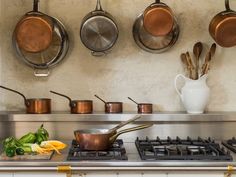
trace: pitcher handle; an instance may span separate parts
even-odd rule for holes
[[[176,91],[181,98],[182,98],[182,94],[178,88],[177,87],[177,83],[179,78],[183,78],[185,82],[186,78],[183,74],[178,74],[175,79],[175,87]]]

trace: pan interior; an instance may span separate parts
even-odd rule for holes
[[[74,131],[79,133],[82,134],[107,134],[109,130],[110,129],[91,129],[87,130],[80,130]]]
[[[104,16],[94,16],[85,21],[81,28],[81,39],[85,46],[91,50],[94,51],[98,52],[107,50],[111,48],[114,44],[116,41],[118,37],[118,29],[114,22],[109,18]]]

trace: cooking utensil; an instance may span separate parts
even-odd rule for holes
[[[50,45],[52,40],[53,32],[53,23],[51,17],[38,11],[38,6],[39,0],[34,0],[33,7],[33,11],[26,13],[21,19],[16,26],[15,31],[16,40],[18,44],[19,48],[27,52],[38,53],[36,52],[41,52],[47,49]]]
[[[169,7],[165,4],[161,2],[159,1],[161,0],[156,0],[155,2],[145,9],[143,16],[143,25],[146,31],[152,35],[155,36],[164,36],[170,33],[171,32],[174,25],[174,16],[172,11],[170,7]]]
[[[145,114],[151,114],[153,110],[153,105],[149,103],[139,103],[132,99],[132,98],[129,97],[127,98],[136,104],[138,109],[138,113]]]
[[[69,100],[69,105],[71,109],[71,113],[74,114],[91,114],[93,111],[93,101],[91,100],[73,100],[69,97],[65,95],[54,91],[49,91],[52,93],[63,97]]]
[[[143,14],[140,14],[136,20],[135,21],[133,27],[133,37],[137,45],[142,49],[148,52],[153,53],[160,53],[164,52],[168,50],[175,44],[178,39],[180,30],[178,25],[176,19],[175,19],[173,28],[171,32],[167,35],[163,36],[159,36],[157,37],[152,35],[145,30],[143,24]]]
[[[180,57],[182,62],[184,65],[184,67],[185,65],[188,72],[189,78],[191,74],[190,75],[191,72],[190,67],[188,63],[186,54],[184,53],[182,53]]]
[[[190,55],[189,52],[186,52],[186,56],[188,65],[189,66],[190,74],[190,78],[195,80],[196,78],[196,76],[194,74],[195,67],[194,66]]]
[[[203,46],[201,42],[197,42],[194,46],[193,48],[193,52],[195,57],[195,64],[196,68],[195,73],[196,71],[195,76],[196,74],[196,79],[200,78],[199,77],[199,62],[202,51],[203,50]]]
[[[116,42],[118,38],[119,31],[116,23],[113,17],[107,12],[103,10],[101,4],[100,0],[97,0],[97,2],[96,9],[84,17],[80,30],[80,35],[82,43],[89,49],[92,51],[92,55],[97,56],[101,56],[109,52]]]
[[[210,34],[212,37],[216,42],[218,44],[222,47],[232,47],[236,45],[236,12],[230,9],[229,0],[225,0],[225,6],[226,10],[219,13],[212,19],[209,26],[209,30]]]
[[[93,95],[100,100],[105,103],[105,113],[122,113],[123,111],[123,103],[121,102],[107,102],[103,100],[103,99],[96,95]]]
[[[208,71],[210,66],[211,56],[211,52],[209,51],[206,56],[205,59],[205,61],[203,65],[202,66],[202,71],[201,76],[205,75],[205,73],[206,75]]]
[[[26,106],[26,113],[33,114],[47,114],[51,113],[51,99],[46,98],[42,98],[36,99],[35,98],[27,99],[26,98],[23,94],[15,90],[8,88],[4,86],[0,86],[0,88],[16,93],[21,96],[23,97],[25,106]]]
[[[213,56],[214,57],[216,51],[216,47],[217,47],[215,43],[213,43],[210,49],[211,56],[211,60]]]
[[[50,73],[49,69],[55,66],[61,62],[65,57],[68,51],[69,47],[69,38],[64,26],[63,25],[58,19],[51,17],[51,18],[53,25],[53,34],[52,41],[49,47],[45,50],[41,52],[35,53],[30,53],[25,51],[20,48],[16,40],[16,34],[14,31],[12,40],[13,42],[13,46],[16,50],[17,54],[22,61],[34,69],[34,75],[39,77],[48,76]]]
[[[74,131],[75,138],[79,145],[81,150],[104,150],[109,149],[109,148],[114,142],[117,138],[121,134],[137,130],[140,130],[152,126],[152,124],[139,125],[139,126],[134,127],[122,130],[118,132],[117,131],[117,130],[126,125],[140,118],[140,116],[135,116],[134,118],[130,119],[127,121],[123,122],[115,127],[111,129],[98,129],[82,130],[78,130]]]

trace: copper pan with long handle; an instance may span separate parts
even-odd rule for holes
[[[236,12],[230,9],[229,0],[225,0],[225,6],[226,10],[219,13],[212,19],[209,26],[209,30],[210,34],[212,37],[216,42],[216,43],[222,47],[232,47],[236,45]]]
[[[144,129],[152,126],[152,124],[144,124],[146,125],[141,125],[134,127],[126,129],[119,131],[110,131],[110,129],[98,129],[80,130],[76,130],[74,133],[76,140],[78,143],[81,150],[97,150],[95,151],[102,150],[106,150],[110,148],[110,147],[115,141],[119,135],[133,131]]]

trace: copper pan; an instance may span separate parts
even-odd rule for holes
[[[26,113],[31,114],[47,114],[51,113],[51,99],[45,98],[38,98],[26,99],[26,97],[21,93],[15,90],[2,86],[0,86],[0,88],[2,88],[9,91],[16,93],[21,96],[23,97],[26,109]]]
[[[57,92],[51,91],[50,92],[52,93],[63,97],[68,99],[69,101],[69,105],[71,109],[71,113],[74,114],[91,114],[93,111],[93,101],[91,100],[73,100],[69,97],[63,94]]]
[[[165,4],[161,2],[159,1],[161,0],[156,0],[156,2],[152,4],[148,7],[145,10],[143,16],[143,24],[146,31],[154,36],[164,36],[168,34],[172,31],[174,24],[174,16],[172,10]]]
[[[33,11],[26,13],[17,24],[14,32],[15,34],[17,43],[20,48],[27,52],[34,53],[42,52],[43,51],[47,49],[50,45],[52,41],[53,31],[53,23],[51,18],[45,14],[42,13],[38,11],[38,6],[39,0],[34,0],[34,4]]]
[[[139,126],[134,127],[118,131],[117,130],[126,125],[140,118],[139,116],[135,116],[135,117],[127,121],[123,122],[115,127],[111,129],[96,129],[82,130],[78,130],[74,131],[74,134],[77,142],[78,142],[80,149],[85,150],[107,150],[115,141],[119,135],[129,132],[144,129],[152,126],[152,124],[139,125]]]
[[[128,99],[135,103],[137,106],[138,111],[136,111],[140,114],[151,114],[153,111],[153,104],[149,103],[139,103],[132,99],[133,98],[128,97]]]
[[[95,97],[102,101],[103,103],[104,101],[105,107],[105,113],[122,113],[123,111],[123,103],[121,102],[107,102],[103,100],[103,99],[96,95],[95,96]]]
[[[210,34],[212,37],[216,42],[216,43],[222,47],[232,47],[236,45],[236,12],[230,9],[229,0],[225,0],[225,4],[226,10],[221,12],[214,17],[211,21],[209,26],[209,30]]]

